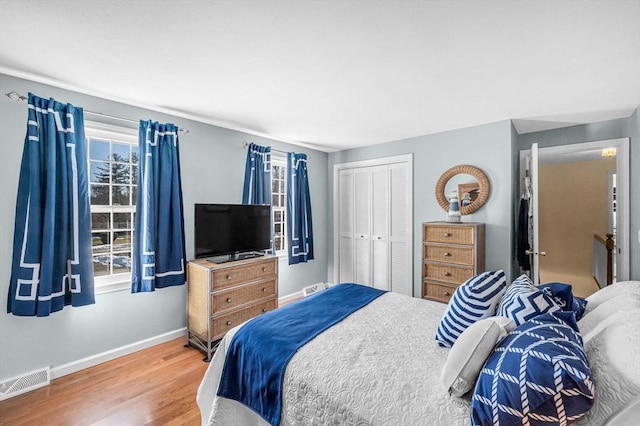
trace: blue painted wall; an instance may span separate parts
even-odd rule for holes
[[[421,224],[426,221],[443,220],[446,214],[435,201],[434,190],[437,179],[447,169],[458,164],[470,164],[485,170],[493,189],[486,206],[463,220],[486,223],[486,269],[504,269],[514,279],[517,270],[514,257],[516,212],[519,193],[518,161],[520,149],[528,149],[533,141],[548,146],[623,137],[631,138],[631,278],[640,279],[640,246],[637,239],[640,219],[640,187],[640,118],[637,110],[630,118],[523,135],[518,135],[509,120],[328,154],[106,100],[0,74],[0,94],[15,90],[24,94],[30,91],[42,97],[51,97],[91,110],[119,116],[173,122],[190,130],[188,135],[181,136],[181,156],[188,258],[193,255],[193,204],[197,202],[240,203],[246,150],[242,146],[242,141],[251,141],[285,151],[306,152],[309,156],[310,191],[312,197],[316,259],[308,264],[290,267],[284,262],[280,263],[280,296],[291,294],[310,284],[333,280],[333,169],[336,164],[403,154],[413,154],[414,211],[413,234],[414,296],[421,295]],[[186,287],[177,287],[160,290],[154,293],[133,295],[125,291],[98,295],[96,305],[80,308],[68,308],[47,318],[21,318],[4,313],[9,279],[17,185],[26,121],[26,107],[1,96],[0,101],[0,142],[3,154],[0,158],[0,310],[0,380],[49,365],[54,367],[185,327]]]
[[[16,103],[1,95],[0,100],[0,142],[2,149],[0,160],[0,379],[5,379],[46,366],[58,366],[182,328],[186,326],[186,286],[163,289],[147,294],[133,294],[123,291],[97,295],[95,305],[78,308],[67,308],[46,318],[25,318],[6,314],[7,294],[10,277],[16,194],[25,133],[27,112],[26,103]],[[286,261],[279,264],[279,291],[281,296],[300,291],[304,286],[327,281],[327,158],[327,154],[243,133],[114,102],[0,74],[0,94],[14,90],[25,95],[30,91],[42,97],[53,97],[62,102],[69,102],[84,109],[123,117],[171,122],[189,129],[189,134],[180,136],[182,181],[184,200],[187,257],[193,258],[193,204],[199,202],[241,203],[246,153],[242,141],[251,141],[285,151],[306,152],[309,157],[309,173],[314,225],[315,261],[289,267]]]
[[[464,221],[486,223],[486,269],[504,269],[510,276],[512,268],[513,224],[513,160],[515,143],[510,119],[499,122],[354,149],[329,154],[329,211],[333,212],[333,168],[337,164],[404,154],[413,154],[413,186],[414,190],[413,203],[413,272],[414,296],[421,297],[421,266],[422,246],[421,231],[423,222],[445,220],[446,213],[438,204],[435,197],[435,185],[441,174],[451,167],[462,164],[468,164],[481,168],[487,175],[491,184],[491,194],[485,206],[473,214],[463,217]],[[329,280],[333,280],[335,267],[332,255],[329,255]],[[328,229],[333,229],[333,217],[331,213],[328,217]],[[328,241],[330,252],[333,247],[333,233]]]

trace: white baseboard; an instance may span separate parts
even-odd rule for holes
[[[300,299],[304,297],[304,292],[302,289],[301,291],[295,292],[278,298],[279,305],[281,305],[289,302],[295,300]],[[313,285],[324,284],[325,288],[327,288],[332,286],[335,284],[330,283],[326,283],[320,282]]]
[[[278,298],[278,301],[279,305],[290,302],[291,301],[303,298],[303,294],[302,290],[297,292],[293,293]]]
[[[55,379],[117,358],[178,338],[183,337],[186,339],[187,327],[182,328],[127,345],[107,351],[65,364],[51,368],[51,379]]]

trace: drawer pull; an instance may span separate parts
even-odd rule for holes
[[[267,288],[262,288],[262,291],[263,293],[267,291]]]
[[[266,272],[267,268],[266,270],[266,267],[262,267],[261,271],[262,269],[262,272]]]
[[[444,256],[447,257],[451,256],[451,253],[447,252],[444,252]]]
[[[447,277],[450,277],[452,274],[450,272],[446,272],[443,274]]]
[[[231,275],[227,275],[226,279],[229,280],[233,279],[232,278]]]
[[[229,326],[233,323],[231,321],[227,321],[226,324],[228,326]]]
[[[227,298],[226,301],[227,303],[231,303],[232,302],[232,298]]]
[[[444,294],[444,296],[448,296],[447,297],[451,295],[449,291],[445,291]]]
[[[449,237],[452,235],[450,233],[446,232],[444,233],[444,237]]]
[[[262,310],[263,313],[267,312],[267,310],[268,309],[264,308]]]

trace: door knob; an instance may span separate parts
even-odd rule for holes
[[[525,250],[525,255],[532,255],[537,254],[541,256],[546,256],[546,252],[542,252],[542,251],[537,253],[531,250]]]

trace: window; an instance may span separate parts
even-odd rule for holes
[[[88,124],[85,130],[87,139],[89,169],[89,191],[91,215],[92,250],[96,292],[103,292],[129,288],[131,279],[133,235],[135,221],[138,169],[138,144],[136,130],[96,124]]]
[[[272,156],[271,160],[272,170],[271,178],[272,188],[272,218],[274,241],[275,255],[287,255],[286,226],[286,176],[287,162],[285,157]]]

